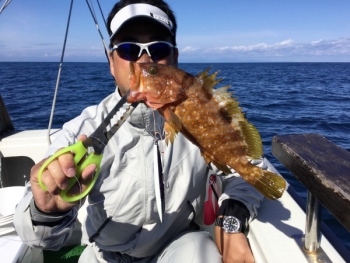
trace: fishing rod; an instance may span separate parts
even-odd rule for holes
[[[63,48],[62,51],[61,57],[58,74],[56,84],[53,102],[50,117],[48,129],[48,137],[47,139],[49,144],[51,144],[50,134],[53,118],[55,107],[57,96],[60,79],[64,56],[67,38],[69,29],[70,21],[72,10],[74,0],[71,0],[71,3],[69,13],[66,30]],[[106,45],[102,34],[94,11],[92,3],[90,4],[88,0],[86,0],[89,9],[96,26],[102,41],[104,48],[105,54],[108,62],[109,64],[108,53],[108,49]],[[97,0],[106,28],[107,28],[106,22],[101,8],[98,0]],[[11,1],[13,0],[9,0],[7,1]]]
[[[0,10],[0,15],[2,13],[5,8],[9,5],[12,0],[6,0],[4,4],[3,5]]]
[[[97,0],[97,3],[99,7],[100,12],[102,16],[105,26],[107,30],[108,33],[107,23],[106,25],[106,20],[103,13],[100,5],[99,0]]]
[[[66,29],[64,42],[62,52],[61,57],[58,74],[55,90],[50,117],[48,129],[48,141],[49,145],[51,144],[50,133],[54,112],[56,101],[57,95],[60,79],[61,72],[62,68],[64,55],[65,51],[66,43],[69,29],[70,21],[72,10],[74,0],[71,0],[70,8],[69,13]]]
[[[90,11],[91,14],[96,26],[100,36],[103,44],[104,46],[105,54],[108,62],[109,62],[108,53],[109,51],[106,45],[102,34],[96,17],[93,7],[92,2],[90,6],[90,4],[88,0],[86,0],[86,2]],[[100,11],[102,15],[106,28],[107,28],[106,22],[104,17],[99,3],[98,0],[97,1],[100,8]],[[91,3],[91,0],[90,1]]]

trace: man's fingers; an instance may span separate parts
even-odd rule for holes
[[[78,138],[79,141],[83,141],[83,140],[87,139],[87,136],[83,134],[84,135],[79,135]]]
[[[65,189],[68,185],[68,183],[67,172],[62,168],[61,163],[59,160],[54,160],[48,165],[47,170],[45,170],[42,176],[42,180],[44,184],[47,188],[50,193],[53,193],[57,191],[57,188],[61,189]]]
[[[90,164],[83,170],[82,175],[79,181],[81,185],[82,191],[83,192],[90,186],[95,175],[96,167],[96,165],[94,164]]]
[[[42,174],[41,178],[42,182],[46,187],[47,191],[48,192],[53,195],[57,195],[59,193],[60,189],[50,171],[49,170],[45,170]]]
[[[76,196],[77,194],[81,194],[85,192],[86,190],[91,184],[95,175],[96,165],[94,164],[89,164],[83,171],[81,175],[78,175],[78,173],[75,177],[68,179],[74,181],[74,183],[71,188],[66,192],[67,196]]]
[[[59,156],[57,159],[62,170],[68,178],[69,177],[74,177],[76,174],[76,170],[75,166],[73,153],[68,152]]]
[[[96,169],[96,165],[95,164],[91,164],[89,165],[84,169],[82,173],[82,177],[84,180],[87,179],[92,176]]]

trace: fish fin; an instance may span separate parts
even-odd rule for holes
[[[165,119],[168,123],[176,132],[181,131],[182,127],[182,123],[180,119],[178,117],[174,112],[167,108],[164,111],[164,117]]]
[[[260,168],[248,162],[243,169],[239,169],[235,170],[241,175],[241,177],[245,180],[255,188],[262,194],[267,198],[273,200],[281,197],[286,187],[286,182],[283,177],[278,175],[274,173]]]
[[[197,78],[200,79],[201,79],[205,78],[205,75],[206,77],[209,71],[212,67],[211,65],[210,67],[209,67],[206,69],[197,74]]]
[[[255,159],[261,158],[263,154],[262,140],[258,131],[254,125],[246,121],[243,121],[239,123],[239,124],[243,139],[247,145],[246,151],[246,155],[248,158]]]
[[[215,85],[223,80],[223,78],[217,79],[216,78],[217,74],[221,71],[218,71],[212,74],[213,75],[208,75],[208,73],[211,68],[212,67],[208,67],[207,69],[201,72],[197,75],[198,80],[202,83],[204,88],[209,92],[212,92]]]
[[[179,132],[175,130],[171,125],[166,122],[165,121],[164,128],[166,136],[165,139],[166,145],[168,145],[169,140],[172,145],[174,141],[177,133]]]
[[[233,93],[231,92],[227,92],[229,85],[224,87],[220,88],[213,91],[213,95],[214,99],[218,102],[222,112],[229,121],[236,131],[240,131],[240,134],[243,140],[247,144],[246,151],[246,156],[249,158],[256,159],[260,158],[263,154],[262,142],[260,135],[258,131],[253,124],[249,123],[245,118],[241,108],[239,107],[239,103],[233,98],[231,97]]]
[[[252,184],[255,188],[267,198],[272,200],[277,199],[281,197],[286,187],[286,181],[280,176],[271,172],[266,170],[262,170],[262,176]]]
[[[174,112],[172,112],[169,108],[164,109],[162,116],[163,115],[166,121],[164,128],[165,128],[166,136],[166,142],[167,146],[168,144],[169,139],[171,143],[173,143],[176,135],[182,128],[182,124],[181,121]]]
[[[230,121],[234,120],[237,121],[241,121],[245,120],[242,110],[239,106],[239,104],[236,100],[236,99],[232,97],[233,92],[227,92],[227,91],[230,87],[231,86],[226,86],[214,90],[213,92],[213,96],[214,100],[218,103],[222,113],[223,113],[226,118]]]

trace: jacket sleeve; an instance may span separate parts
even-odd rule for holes
[[[30,182],[27,185],[27,193],[17,206],[15,211],[13,223],[17,233],[23,242],[25,242],[28,246],[38,248],[53,250],[59,250],[70,237],[73,231],[77,215],[77,211],[76,207],[65,213],[57,214],[47,214],[43,213],[36,208],[30,187]]]
[[[16,208],[14,216],[14,226],[21,239],[29,246],[52,250],[59,250],[71,236],[74,229],[75,224],[79,207],[76,207],[65,213],[55,214],[47,214],[40,211],[36,208],[31,190],[30,181],[26,187],[27,192],[24,198],[19,203]],[[46,154],[46,157],[52,155],[60,148],[65,147],[77,141],[77,136],[81,134],[89,134],[95,127],[90,124],[91,119],[95,119],[97,106],[91,106],[83,111],[81,115],[67,123],[64,124],[62,129],[50,146]],[[85,122],[85,120],[89,120],[90,122]],[[82,123],[86,123],[85,124],[84,128]],[[83,200],[81,200],[82,205]]]
[[[260,205],[264,198],[262,194],[251,185],[244,180],[237,172],[233,171],[233,173],[229,175],[221,177],[223,182],[223,192],[219,199],[219,207],[224,200],[231,199],[239,201],[245,205],[249,211],[250,215],[249,222],[251,222],[257,215],[257,211]],[[255,165],[263,169],[272,170],[273,168],[268,165],[267,159],[263,158],[250,161]]]

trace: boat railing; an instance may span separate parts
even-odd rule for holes
[[[321,204],[350,232],[350,152],[338,146],[321,135],[315,134],[294,134],[292,135],[279,135],[274,137],[272,141],[272,152],[277,159],[307,188],[308,192],[306,211],[306,215],[305,236],[295,238],[307,258],[316,258],[322,262],[330,262],[327,256],[320,246]],[[349,253],[343,256],[348,257]]]

